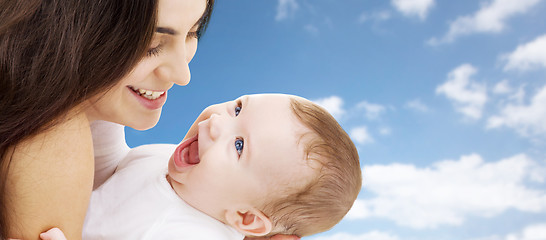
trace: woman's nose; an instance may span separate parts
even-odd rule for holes
[[[188,58],[185,50],[181,50],[177,52],[173,52],[170,56],[166,56],[165,62],[156,70],[159,78],[165,81],[171,82],[175,84],[183,86],[187,85],[190,81],[191,77]]]

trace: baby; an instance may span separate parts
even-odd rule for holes
[[[362,178],[357,151],[349,137],[332,116],[319,106],[301,97],[279,94],[246,95],[234,101],[210,106],[202,112],[173,153],[170,145],[151,145],[134,148],[120,161],[114,174],[93,192],[82,239],[241,239],[245,237],[270,236],[277,234],[295,235],[301,237],[325,231],[337,224],[349,211],[361,188]]]

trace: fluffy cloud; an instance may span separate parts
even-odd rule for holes
[[[533,240],[546,239],[546,223],[540,223],[542,224],[537,224],[531,225],[525,228],[521,233],[513,234],[508,235],[505,239],[508,240]]]
[[[516,233],[512,233],[505,236],[498,236],[498,235],[480,238],[476,238],[471,240],[537,240],[546,239],[546,223],[538,223],[527,226],[520,232]]]
[[[383,113],[386,111],[386,108],[383,106],[379,104],[370,103],[366,101],[359,102],[356,107],[358,108],[356,109],[363,109],[365,112],[366,117],[371,120],[373,120],[378,119],[381,115]]]
[[[546,84],[533,97],[528,105],[521,103],[509,103],[502,107],[499,114],[489,118],[487,124],[487,128],[497,128],[505,126],[515,129],[520,135],[528,137],[534,137],[540,135],[546,135]]]
[[[298,3],[294,0],[280,0],[278,1],[277,10],[277,14],[275,18],[276,21],[280,21],[284,20],[295,13],[295,12],[299,7]]]
[[[400,239],[397,236],[382,232],[376,231],[372,231],[372,232],[355,235],[347,233],[338,233],[333,235],[327,236],[323,236],[319,237],[311,238],[311,240],[396,240]]]
[[[448,32],[440,39],[433,38],[428,41],[429,44],[434,45],[452,42],[458,37],[463,35],[467,35],[475,33],[495,33],[502,32],[505,28],[507,19],[519,14],[524,14],[542,0],[520,0],[516,1],[512,0],[492,0],[485,4],[483,4],[480,10],[470,16],[461,16],[451,23]]]
[[[371,20],[377,22],[385,21],[390,19],[391,17],[391,13],[388,11],[377,11],[370,14],[364,13],[363,13],[358,17],[357,22],[359,23],[363,23],[369,20]]]
[[[389,127],[384,126],[384,127],[379,128],[379,133],[384,136],[387,136],[392,134],[392,129]]]
[[[360,144],[364,144],[373,143],[374,141],[373,137],[371,135],[368,131],[366,126],[362,126],[354,128],[350,131],[350,136],[353,140],[354,141]]]
[[[479,154],[463,155],[459,160],[446,160],[437,162],[428,167],[421,168],[408,164],[372,165],[363,167],[364,178],[362,190],[373,197],[358,200],[347,216],[347,219],[358,219],[374,217],[390,219],[400,225],[416,228],[432,228],[442,225],[461,225],[469,216],[490,217],[498,215],[509,209],[527,212],[537,213],[546,211],[546,191],[538,185],[544,185],[545,179],[545,168],[525,155],[521,154],[494,162],[485,162]]]
[[[453,102],[457,111],[471,119],[480,119],[482,114],[483,107],[487,100],[487,95],[485,86],[472,81],[471,76],[477,72],[476,68],[469,64],[463,64],[452,71],[448,74],[448,78],[446,82],[436,88],[436,93],[444,95]]]
[[[311,34],[316,35],[319,33],[319,29],[314,25],[310,24],[306,24],[304,27],[304,30]]]
[[[418,99],[413,99],[415,100],[408,101],[405,105],[405,107],[411,109],[415,110],[419,112],[428,112],[429,110],[427,106]]]
[[[343,108],[343,103],[344,105],[343,99],[337,96],[332,96],[330,97],[318,99],[312,101],[323,107],[331,114],[337,119],[339,120],[346,112]]]
[[[418,17],[422,20],[426,19],[428,13],[433,6],[434,6],[435,2],[434,0],[391,0],[391,4],[400,12],[406,16],[416,16]]]
[[[498,94],[507,94],[513,91],[508,82],[508,80],[502,80],[495,85],[493,89],[493,93]]]
[[[506,59],[507,62],[504,68],[505,71],[510,70],[518,70],[523,71],[530,70],[535,68],[546,67],[546,35],[543,35],[530,42],[519,46],[512,53],[506,54],[501,58]]]

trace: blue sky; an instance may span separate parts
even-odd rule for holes
[[[344,220],[330,231],[308,238],[318,240],[395,240],[416,239],[515,240],[546,239],[546,0],[461,0],[455,1],[423,0],[271,0],[267,1],[239,0],[235,1],[218,1],[208,31],[200,42],[197,54],[191,64],[192,78],[190,85],[171,89],[161,120],[155,128],[143,132],[127,129],[127,140],[130,146],[152,143],[178,143],[201,110],[208,105],[231,100],[245,94],[275,92],[299,95],[320,103],[332,113],[350,135],[358,148],[364,175],[362,191],[352,210]]]

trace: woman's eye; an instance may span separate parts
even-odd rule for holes
[[[158,56],[162,49],[162,45],[158,45],[157,47],[150,48],[147,52],[147,56],[149,57],[154,56]]]
[[[240,139],[236,139],[235,142],[235,148],[239,156],[242,154],[244,146],[244,140]]]
[[[199,39],[199,34],[196,30],[195,32],[188,32],[187,37],[188,38],[194,38]]]

